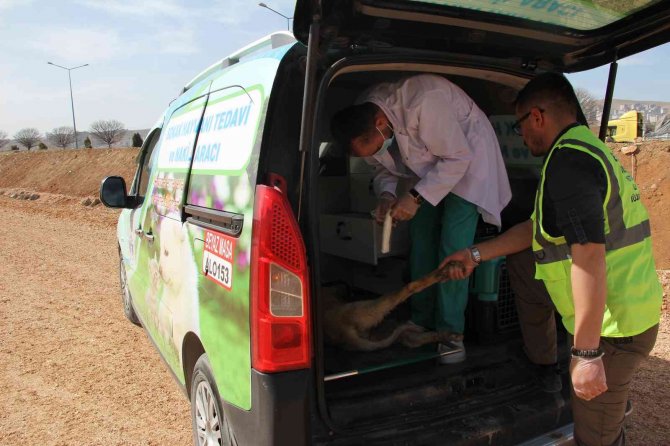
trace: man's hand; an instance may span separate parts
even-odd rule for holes
[[[447,267],[448,263],[455,262],[462,266],[459,268],[449,268],[449,280],[460,280],[469,276],[477,265],[473,260],[470,252],[468,248],[455,252],[443,259],[439,266],[440,269]]]
[[[416,202],[414,198],[408,193],[406,193],[396,202],[391,211],[391,216],[394,220],[398,221],[402,221],[409,220],[414,217],[420,205]]]
[[[575,393],[581,399],[588,401],[607,391],[606,377],[602,358],[585,358],[573,356],[570,365],[570,373]]]
[[[383,224],[387,213],[393,206],[397,201],[395,196],[388,192],[383,192],[380,196],[378,200],[377,206],[374,211],[374,217],[377,223],[381,225]]]

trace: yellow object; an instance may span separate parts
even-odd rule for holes
[[[616,142],[634,142],[636,137],[642,137],[644,123],[642,113],[637,111],[630,111],[625,113],[618,119],[608,121],[607,136],[611,138]]]

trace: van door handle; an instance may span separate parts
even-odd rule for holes
[[[140,228],[138,228],[133,231],[139,236],[143,236],[144,233],[142,229]]]
[[[144,233],[144,236],[150,243],[154,241],[154,235],[150,232],[148,233]]]

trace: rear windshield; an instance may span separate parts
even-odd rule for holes
[[[591,1],[583,0],[467,0],[409,0],[417,3],[432,4],[497,14],[504,16],[526,19],[531,21],[550,24],[582,31],[597,29],[622,19],[644,8],[657,3],[662,0],[595,0]]]

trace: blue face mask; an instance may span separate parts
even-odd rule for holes
[[[382,136],[384,138],[384,142],[380,148],[375,154],[381,156],[387,152],[389,147],[390,147],[394,140],[394,133],[392,128],[387,124],[386,125],[391,131],[391,135],[389,138],[385,138],[384,134],[383,133],[380,129],[376,127],[378,131]]]

